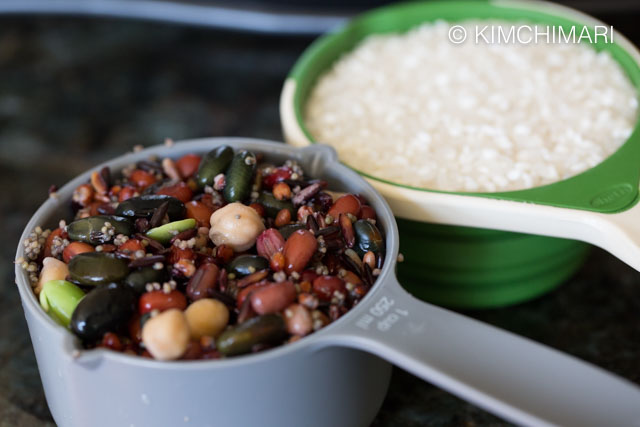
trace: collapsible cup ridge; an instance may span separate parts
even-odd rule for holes
[[[129,154],[96,167],[108,166],[114,171],[151,156],[176,158],[188,153],[203,153],[224,144],[264,154],[267,161],[297,160],[309,175],[327,180],[331,189],[362,194],[377,212],[377,223],[384,232],[387,258],[373,288],[359,304],[335,322],[302,340],[256,354],[218,360],[162,362],[102,349],[83,350],[75,336],[48,316],[40,307],[22,267],[16,264],[16,280],[49,407],[57,424],[62,427],[165,426],[342,426],[369,426],[386,394],[391,370],[391,362],[494,413],[519,424],[600,425],[630,425],[640,419],[640,388],[593,366],[523,338],[413,298],[402,289],[394,275],[399,242],[395,220],[385,200],[358,174],[338,162],[334,149],[318,145],[300,149],[281,144],[242,138],[212,138],[149,148],[141,152]],[[49,198],[30,220],[22,236],[23,241],[36,226],[54,226],[59,219],[71,215],[69,204],[74,188],[90,179],[87,171],[60,189],[57,198]],[[24,256],[24,245],[19,244],[16,258]]]
[[[623,146],[597,166],[566,180],[525,190],[496,193],[443,192],[398,184],[360,172],[387,200],[397,218],[405,261],[399,267],[399,276],[404,286],[417,296],[439,304],[461,307],[493,307],[520,302],[542,294],[561,283],[580,267],[588,249],[587,242],[603,247],[635,268],[640,270],[640,232],[635,224],[640,222],[640,210],[637,206],[640,171],[640,124],[636,124],[632,134]],[[471,19],[492,19],[560,26],[569,31],[574,26],[579,28],[605,24],[570,8],[544,2],[492,1],[485,2],[453,0],[408,3],[380,8],[360,16],[343,28],[320,38],[307,49],[295,65],[285,83],[281,97],[281,115],[286,141],[292,145],[305,146],[317,142],[305,127],[303,114],[307,99],[316,81],[343,54],[351,50],[368,35],[404,32],[422,23],[440,20],[455,22]],[[636,88],[640,87],[640,55],[635,47],[614,30],[613,43],[605,43],[603,38],[594,38],[593,49],[608,51],[619,64]]]

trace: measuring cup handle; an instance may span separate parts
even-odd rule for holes
[[[629,209],[622,212],[609,214],[595,213],[585,213],[584,215],[592,230],[588,237],[583,239],[603,248],[636,270],[640,271],[640,202]]]
[[[436,306],[417,300],[401,288],[396,278],[392,274],[385,284],[367,298],[352,321],[342,324],[327,335],[334,344],[360,349],[372,353],[425,380],[512,422],[527,425],[578,425],[582,426],[623,425],[640,425],[640,388],[597,367],[527,339]]]

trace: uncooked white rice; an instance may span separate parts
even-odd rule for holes
[[[343,160],[352,167],[377,177],[412,186],[449,191],[492,192],[530,188],[567,178],[596,165],[620,147],[630,134],[637,118],[637,93],[617,63],[605,52],[598,53],[585,44],[474,44],[472,38],[457,46],[448,40],[449,23],[439,22],[421,26],[403,35],[370,36],[355,49],[341,58],[318,82],[311,94],[305,112],[305,122],[314,139],[334,146]],[[463,24],[469,35],[477,25],[487,25],[488,21],[468,21]],[[489,25],[514,25],[496,21]]]

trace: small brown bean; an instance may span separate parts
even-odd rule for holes
[[[289,333],[293,335],[303,336],[309,334],[313,329],[313,324],[310,312],[305,306],[294,303],[287,307],[284,312],[285,324]]]
[[[154,310],[165,311],[171,309],[175,309],[184,310],[187,306],[187,301],[183,293],[177,290],[166,293],[161,290],[148,292],[141,295],[139,301],[139,313],[144,314]]]
[[[188,178],[192,176],[198,169],[201,160],[200,156],[193,154],[187,154],[179,158],[176,162],[176,166],[183,177]]]
[[[296,300],[296,291],[293,283],[286,281],[287,282],[275,283],[271,283],[252,292],[250,297],[252,309],[259,315],[274,313],[282,310]]]
[[[67,245],[63,251],[63,258],[64,262],[68,263],[73,257],[81,253],[90,252],[94,252],[95,248],[91,245],[86,243],[75,241],[77,242],[72,242],[68,245]]]
[[[254,283],[244,288],[239,290],[236,297],[236,304],[237,308],[241,308],[244,304],[245,301],[250,294],[254,291],[269,284],[269,282],[265,280],[265,281]]]
[[[278,183],[274,185],[272,192],[274,196],[277,200],[287,200],[291,198],[292,193],[291,189],[287,183],[283,182],[278,182]]]
[[[287,209],[281,209],[276,216],[275,221],[275,222],[276,227],[282,227],[290,223],[291,221],[291,212]]]
[[[345,194],[337,199],[329,210],[327,214],[336,219],[341,214],[345,214],[349,213],[357,217],[360,214],[361,204],[357,197],[351,194]]]
[[[335,276],[326,275],[316,278],[313,282],[313,289],[316,294],[322,300],[326,301],[330,301],[336,291],[340,292],[345,293],[345,284],[343,280]]]
[[[367,205],[366,205],[361,206],[361,207],[359,219],[371,219],[375,220],[376,218],[375,210],[371,207]]]
[[[342,278],[345,282],[346,283],[350,283],[354,285],[359,285],[363,283],[359,276],[354,273],[354,272],[347,270],[345,270],[343,275]]]
[[[285,265],[285,271],[290,275],[293,271],[300,273],[306,266],[311,259],[317,248],[317,240],[309,230],[296,230],[289,238],[286,242],[284,247]]]

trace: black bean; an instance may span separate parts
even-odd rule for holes
[[[88,293],[78,304],[71,317],[70,330],[85,342],[94,342],[100,340],[106,332],[116,332],[124,328],[135,311],[135,295],[129,286],[118,283],[110,283],[99,287]]]

